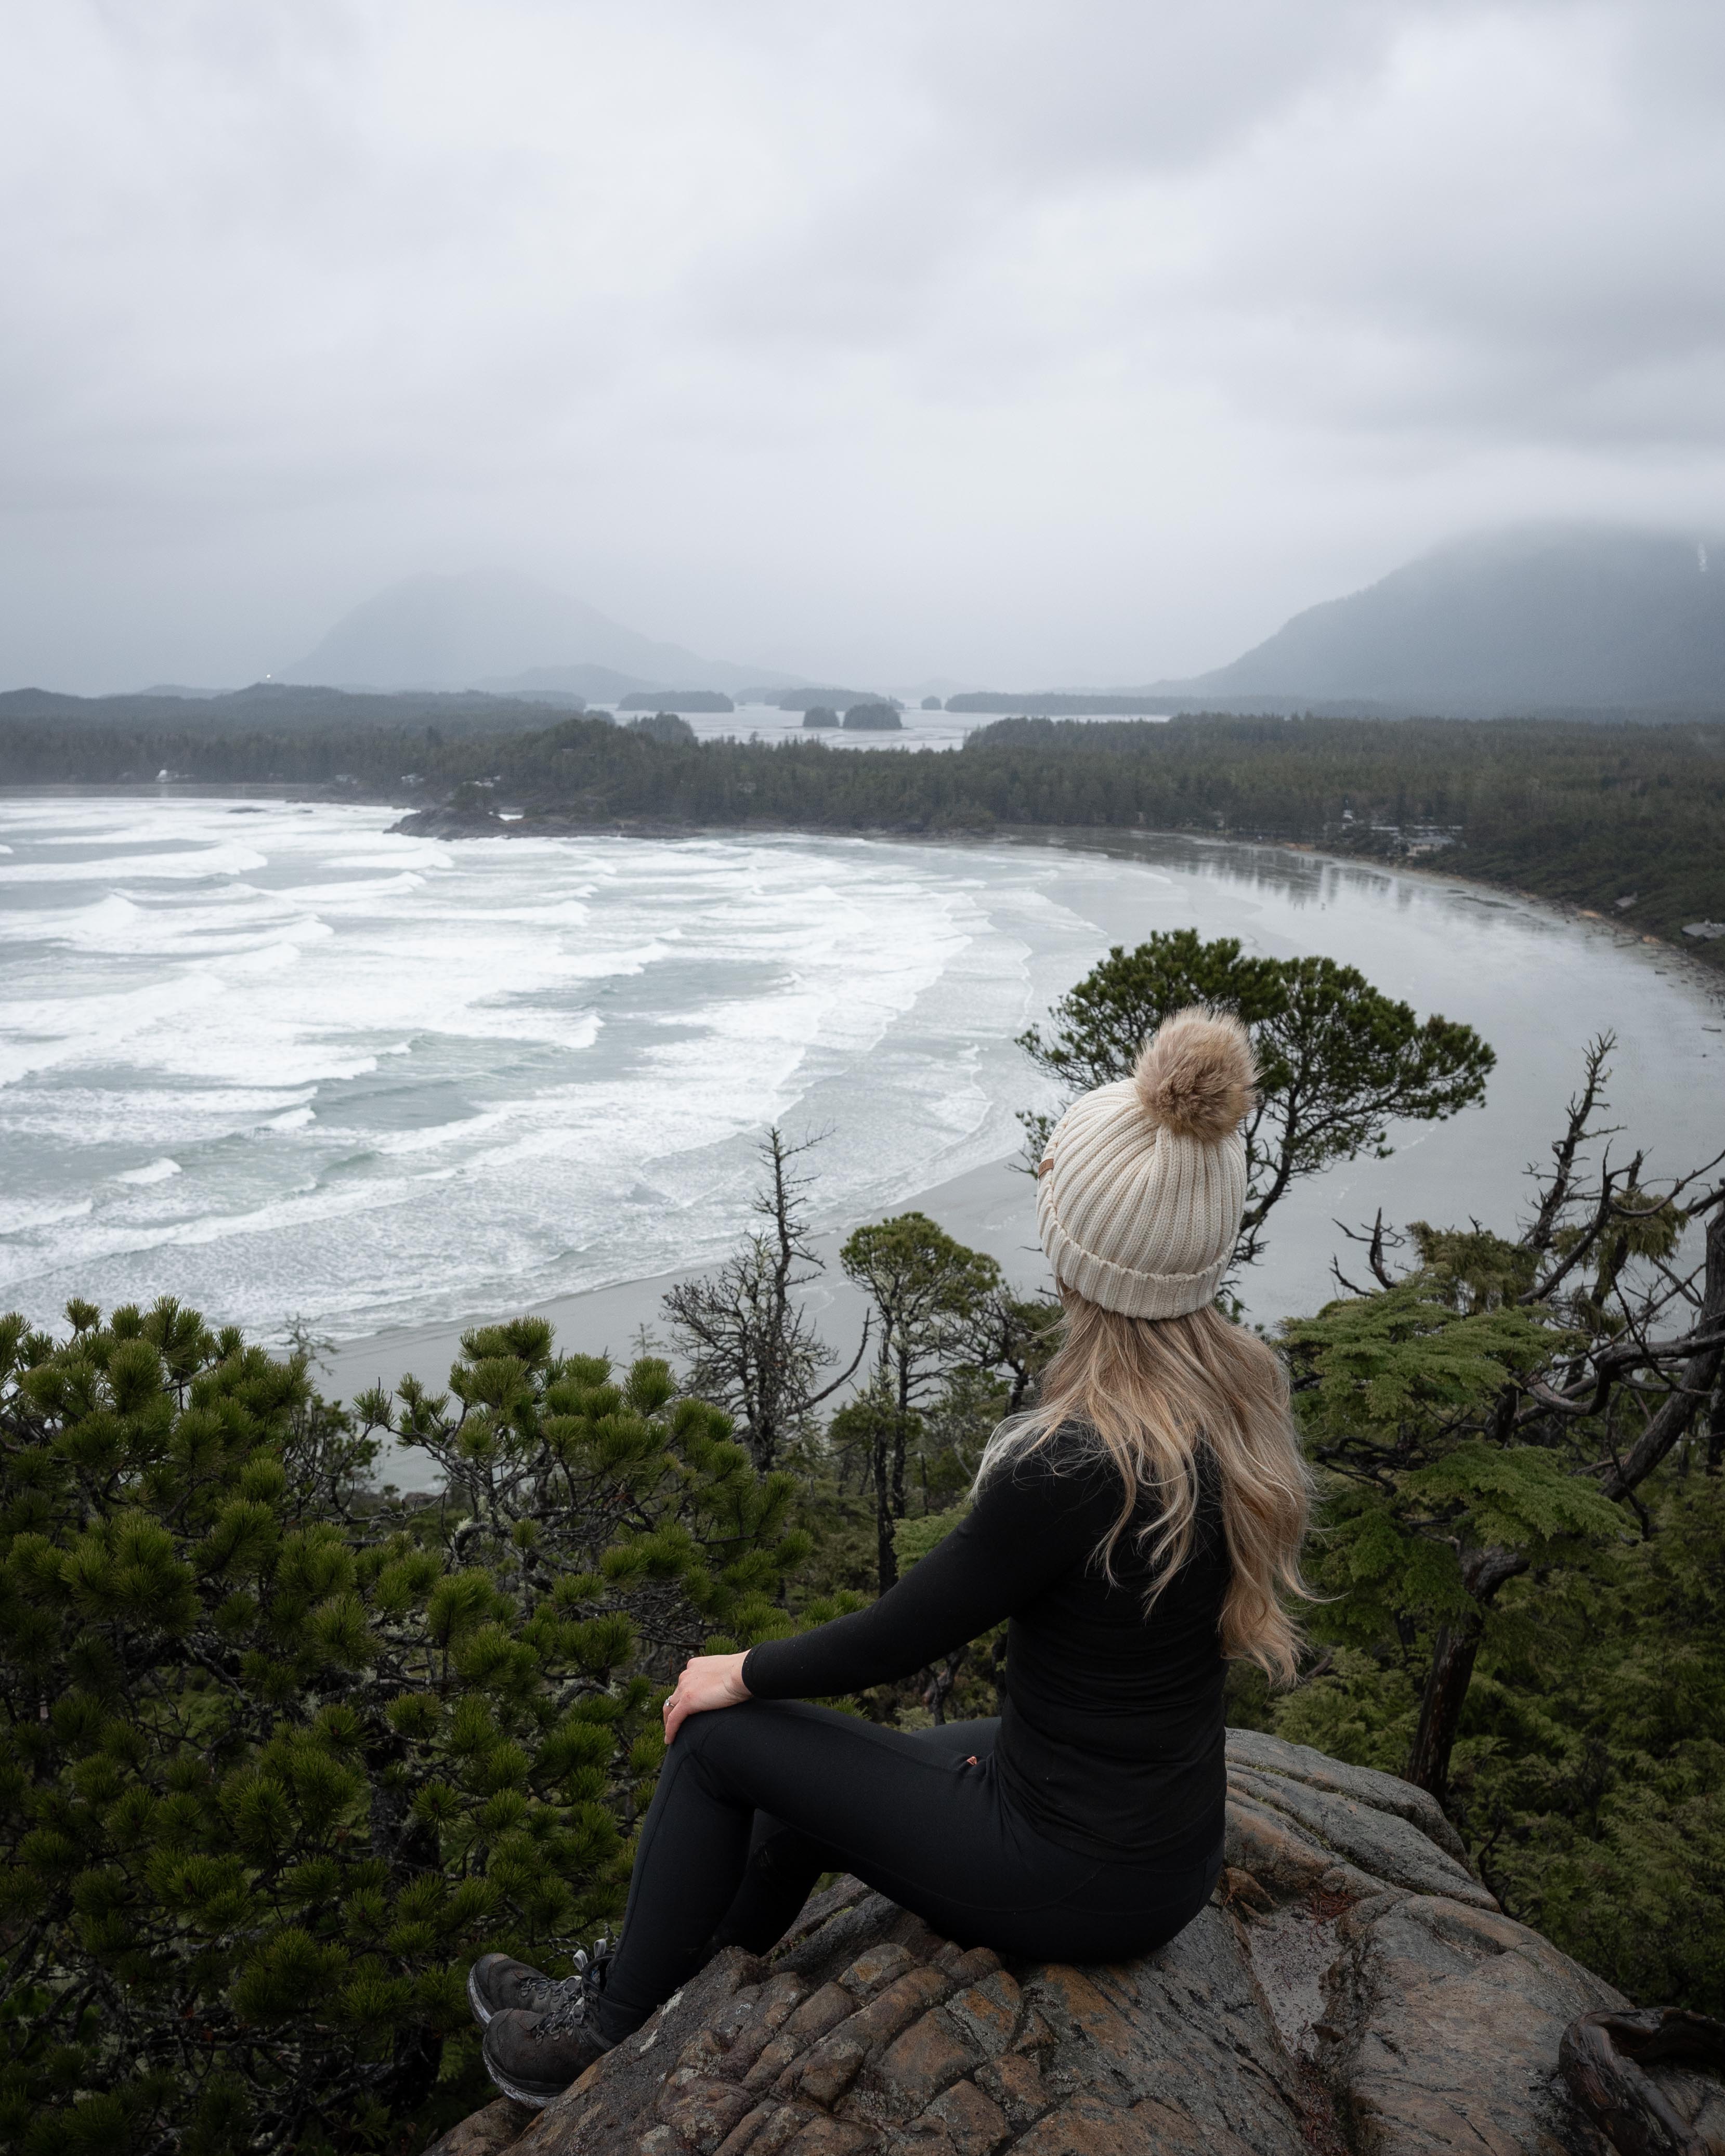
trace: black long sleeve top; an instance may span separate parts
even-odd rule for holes
[[[770,1699],[835,1697],[907,1675],[1009,1619],[1006,1692],[994,1763],[1006,1793],[1052,1841],[1117,1863],[1201,1861],[1220,1832],[1225,1791],[1220,1613],[1230,1577],[1214,1461],[1201,1446],[1200,1500],[1191,1552],[1146,1615],[1144,1602],[1151,1570],[1134,1532],[1156,1513],[1152,1498],[1115,1546],[1111,1583],[1096,1553],[1118,1514],[1122,1496],[1117,1470],[1084,1433],[1060,1432],[1045,1446],[995,1471],[960,1525],[872,1606],[798,1635],[756,1645],[744,1661],[742,1679],[752,1696]]]

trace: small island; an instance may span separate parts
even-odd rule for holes
[[[776,706],[782,710],[805,711],[818,706],[839,711],[858,701],[875,700],[876,692],[829,685],[808,685],[788,690],[765,690],[757,700]]]
[[[902,721],[898,710],[891,703],[874,701],[855,705],[845,712],[842,724],[846,730],[887,731],[902,729]]]
[[[806,728],[837,728],[841,723],[837,711],[827,706],[815,705],[804,711],[801,724]]]

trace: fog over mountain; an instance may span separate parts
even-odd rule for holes
[[[1572,709],[1725,711],[1725,547],[1710,538],[1628,530],[1556,527],[1517,530],[1466,538],[1430,552],[1361,591],[1307,608],[1232,663],[1192,679],[1152,684],[1153,691],[1223,706],[1283,702],[1355,702],[1430,713],[1468,715]]]
[[[408,578],[506,569],[766,680],[1102,685],[1202,676],[1316,602],[1368,586],[1451,534],[1542,517],[1705,532],[1725,522],[1724,9],[1683,0],[1222,0],[1200,9],[1045,0],[624,5],[621,0],[325,0],[141,6],[13,4],[0,89],[0,187],[28,211],[0,222],[0,684],[83,692],[242,684],[305,655],[346,608]],[[542,639],[505,663],[435,624],[453,680],[588,665],[679,688],[737,677],[618,642]],[[358,629],[316,660],[337,679],[407,678]]]
[[[306,656],[279,670],[278,679],[295,682],[389,690],[567,690],[597,700],[656,687],[790,685],[795,677],[699,655],[679,644],[655,640],[622,626],[578,599],[523,575],[478,571],[462,575],[415,577],[394,585],[343,615]]]
[[[1389,711],[1472,716],[1557,710],[1725,710],[1725,543],[1707,536],[1617,527],[1544,525],[1476,535],[1437,547],[1359,591],[1307,608],[1230,664],[1196,676],[1162,680],[1132,693],[1222,709],[1355,705]],[[284,681],[389,690],[479,689],[517,694],[562,689],[598,701],[660,690],[790,686],[798,677],[719,659],[638,634],[575,598],[528,577],[478,571],[464,575],[416,578],[392,587],[343,616],[307,655],[278,674]]]

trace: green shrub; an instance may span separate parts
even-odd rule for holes
[[[1455,1748],[1450,1807],[1491,1887],[1511,1912],[1640,2002],[1725,2014],[1725,1476],[1667,1470],[1646,1487],[1648,1532],[1602,1543],[1511,1583],[1486,1633]],[[1283,1736],[1356,1763],[1399,1770],[1420,1705],[1418,1659],[1376,1644],[1334,1649],[1322,1675],[1271,1705],[1266,1722]],[[1344,1623],[1354,1602],[1370,1616],[1370,1587],[1340,1600],[1328,1614]]]
[[[372,1395],[360,1430],[313,1394],[303,1357],[280,1361],[165,1300],[146,1313],[72,1304],[67,1342],[0,1318],[0,1944],[5,1960],[0,2144],[38,2156],[76,2152],[392,2147],[474,2056],[462,1982],[468,1962],[489,1948],[526,1953],[552,1968],[621,1910],[634,1825],[662,1753],[655,1707],[684,1656],[788,1629],[778,1599],[806,1543],[783,1530],[789,1478],[758,1480],[715,1409],[677,1397],[664,1364],[643,1359],[619,1383],[603,1361],[553,1354],[550,1327],[528,1320],[467,1335],[446,1397],[405,1383],[400,1407]],[[365,1479],[388,1427],[449,1471],[441,1501],[377,1495]]]

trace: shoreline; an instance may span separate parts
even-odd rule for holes
[[[326,1398],[350,1403],[357,1393],[381,1382],[393,1392],[410,1372],[434,1393],[444,1389],[464,1331],[522,1316],[547,1317],[555,1327],[560,1351],[607,1355],[614,1366],[625,1368],[639,1351],[643,1331],[650,1337],[646,1351],[671,1356],[662,1331],[661,1297],[674,1283],[715,1270],[721,1260],[441,1322],[392,1328],[336,1345],[316,1359],[313,1379]],[[886,1217],[922,1210],[959,1242],[994,1257],[1014,1286],[1025,1291],[1049,1284],[1046,1263],[1036,1239],[1034,1183],[1012,1156],[982,1165],[905,1198]],[[829,1376],[843,1370],[857,1348],[868,1301],[838,1266],[839,1247],[854,1229],[878,1213],[847,1216],[809,1238],[824,1270],[797,1298],[818,1320],[823,1337],[839,1358]],[[378,1478],[412,1490],[437,1487],[436,1471],[412,1453],[388,1444],[377,1469]]]
[[[1083,849],[1123,859],[1132,856],[1132,839],[1179,838],[1200,847],[1258,847],[1271,852],[1295,854],[1334,867],[1493,893],[1573,927],[1585,924],[1589,931],[1605,931],[1618,948],[1643,948],[1678,961],[1725,1008],[1725,940],[1717,945],[1683,944],[1628,927],[1626,921],[1496,879],[1437,866],[1426,860],[1402,863],[1330,851],[1316,841],[1161,829],[1137,831],[1108,826],[1017,825],[1002,828],[996,839],[1057,846],[1070,837],[1090,841]],[[939,844],[988,843],[974,834],[928,839]],[[1722,952],[1717,963],[1702,954],[1714,947]]]
[[[875,826],[843,829],[773,823],[693,824],[646,819],[584,824],[571,819],[557,829],[522,829],[520,817],[496,818],[495,827],[407,833],[448,841],[521,837],[687,839],[791,837],[974,848],[999,844],[1064,846],[1130,859],[1138,841],[1174,839],[1203,848],[1247,846],[1296,855],[1341,868],[1492,891],[1562,920],[1606,930],[1621,947],[1646,947],[1678,958],[1717,994],[1725,998],[1725,942],[1690,945],[1630,927],[1625,921],[1496,878],[1424,860],[1404,862],[1330,850],[1319,840],[1245,833],[1143,826],[1020,824],[998,824],[990,830]],[[399,793],[353,786],[256,780],[214,781],[184,780],[159,784],[151,781],[0,783],[0,798],[98,796],[248,798],[396,809],[400,819],[441,817],[441,808],[404,803]]]
[[[434,1390],[443,1389],[463,1331],[526,1314],[551,1320],[562,1350],[601,1354],[624,1366],[641,1349],[670,1353],[662,1332],[661,1300],[671,1285],[716,1269],[717,1260],[417,1326],[391,1327],[340,1343],[321,1358],[317,1381],[328,1395],[346,1399],[377,1382],[394,1389],[409,1371]],[[1455,875],[1440,868],[1363,861],[1287,842],[1121,830],[1107,827],[1024,826],[957,840],[917,834],[916,844],[981,847],[1004,843],[1132,860],[1149,844],[1173,836],[1204,850],[1245,844],[1337,868],[1474,892],[1491,889],[1506,902],[1574,927],[1604,933],[1620,949],[1639,948],[1662,962],[1675,958],[1684,978],[1725,1010],[1725,986],[1715,968],[1659,938],[1639,935],[1603,916],[1506,886]],[[892,1204],[891,1213],[923,1210],[957,1240],[995,1257],[1015,1286],[1028,1291],[1047,1284],[1047,1268],[1035,1236],[1034,1188],[1015,1152],[914,1191]],[[867,1302],[838,1268],[838,1248],[850,1230],[885,1208],[826,1224],[809,1240],[826,1270],[801,1296],[844,1368],[855,1349]],[[413,1456],[397,1452],[380,1462],[379,1472],[408,1487],[431,1487],[435,1477],[417,1474]],[[737,835],[721,826],[691,836]]]
[[[788,827],[690,826],[675,835],[716,842],[793,840],[817,846],[913,845],[960,859],[984,854],[1063,855],[1073,862],[1141,864],[1160,851],[1195,865],[1207,856],[1236,855],[1249,881],[1286,883],[1301,905],[1347,891],[1373,916],[1394,911],[1396,890],[1443,894],[1566,930],[1609,931],[1609,948],[1663,976],[1715,1013],[1725,999],[1719,972],[1694,952],[1589,910],[1460,873],[1447,859],[1402,864],[1331,852],[1304,841],[1105,825],[1024,824],[963,833],[791,831]],[[529,1313],[551,1320],[562,1351],[603,1353],[626,1365],[644,1332],[662,1334],[660,1301],[671,1284],[716,1269],[725,1251],[686,1264],[549,1295],[473,1306],[456,1291],[449,1317],[351,1334],[318,1357],[313,1379],[327,1397],[347,1400],[377,1383],[393,1391],[409,1371],[434,1392],[443,1391],[464,1330]],[[937,1160],[924,1166],[936,1178],[851,1214],[820,1212],[813,1242],[828,1270],[802,1297],[843,1370],[855,1351],[865,1305],[836,1267],[839,1245],[855,1225],[906,1210],[924,1210],[958,1241],[995,1257],[1015,1286],[1031,1291],[1048,1278],[1035,1235],[1034,1189],[1015,1146],[957,1175],[942,1176]],[[367,811],[366,824],[399,800],[399,795],[355,802],[347,789],[198,784],[179,787],[8,788],[0,792],[91,797],[125,794],[239,800],[270,798],[305,804],[331,802]],[[437,1479],[409,1455],[393,1453],[379,1462],[379,1474],[408,1487],[429,1487]],[[1101,942],[1135,941],[1131,919],[1090,916]],[[1304,1297],[1269,1305],[1268,1315],[1307,1306]],[[1346,1182],[1324,1204],[1350,1204]],[[665,1261],[663,1243],[637,1257]],[[635,836],[615,829],[569,836]],[[1417,1133],[1400,1150],[1410,1155],[1422,1141]],[[1311,1223],[1327,1242],[1328,1222]]]

